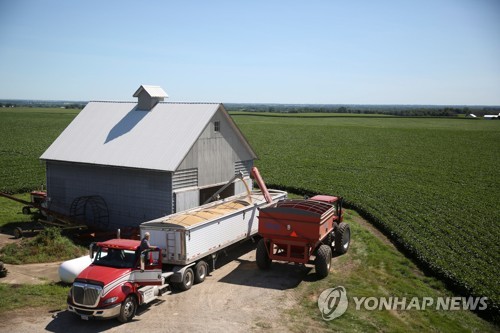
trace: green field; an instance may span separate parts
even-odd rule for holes
[[[500,225],[500,182],[496,170],[500,163],[500,122],[461,119],[325,117],[321,118],[285,117],[259,117],[238,114],[233,117],[256,151],[260,159],[257,163],[269,186],[286,188],[297,193],[322,193],[343,195],[349,203],[380,228],[396,243],[425,268],[438,275],[461,293],[488,297],[497,311],[500,300],[499,274],[500,270]]]
[[[32,108],[0,108],[0,191],[15,192],[29,191],[38,188],[45,183],[45,168],[39,159],[41,155],[77,114],[79,110]]]
[[[500,151],[497,146],[500,138],[500,122],[479,120],[453,119],[334,116],[323,117],[285,116],[263,116],[234,114],[233,117],[260,157],[257,164],[267,183],[274,187],[278,186],[300,193],[321,193],[341,195],[363,215],[380,228],[395,242],[425,268],[433,272],[464,294],[489,297],[490,308],[497,312],[500,301],[499,273],[500,269],[500,228],[498,224],[500,216],[500,184],[496,172],[500,159]],[[78,112],[75,110],[14,108],[0,110],[0,191],[21,192],[39,187],[44,181],[44,166],[37,159]]]

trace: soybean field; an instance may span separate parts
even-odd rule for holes
[[[0,191],[16,193],[40,188],[45,182],[45,168],[39,159],[42,154],[78,113],[78,110],[72,110],[48,108],[0,108]]]
[[[497,312],[500,301],[500,245],[500,182],[497,169],[500,164],[500,121],[433,118],[400,118],[332,117],[276,116],[232,114],[234,119],[255,149],[259,159],[256,163],[269,186],[283,188],[302,194],[324,193],[344,196],[348,203],[381,229],[402,249],[426,269],[439,276],[460,292],[467,295],[488,296],[492,310]]]

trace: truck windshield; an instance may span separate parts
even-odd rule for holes
[[[99,248],[96,254],[94,259],[93,264],[101,266],[106,266],[120,268],[133,268],[137,261],[137,259],[135,251],[119,249],[105,248]]]

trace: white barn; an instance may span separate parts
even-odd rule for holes
[[[102,228],[114,229],[119,227],[136,226],[142,222],[200,205],[238,172],[243,172],[245,181],[251,186],[249,175],[256,154],[221,103],[176,103],[162,102],[167,96],[161,87],[141,85],[134,95],[139,102],[90,102],[40,157],[46,163],[47,192],[51,209],[72,216],[86,219],[89,224],[95,223]],[[224,197],[246,192],[244,184],[237,181],[220,195]]]

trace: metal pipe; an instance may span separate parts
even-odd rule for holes
[[[258,171],[257,167],[252,167],[252,171],[251,169],[252,174],[264,196],[264,199],[265,197],[267,203],[272,203],[272,198],[263,179],[260,174],[259,169]]]

